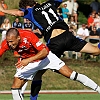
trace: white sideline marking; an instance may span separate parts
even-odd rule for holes
[[[98,93],[92,90],[42,90],[38,93],[43,94],[72,94],[70,93],[74,94],[72,93],[77,94],[83,94],[81,93],[86,94],[91,93],[89,94],[94,93],[92,94],[96,93]],[[11,91],[0,91],[0,94],[11,94]],[[26,94],[30,94],[30,90],[25,90],[24,94],[25,93]]]

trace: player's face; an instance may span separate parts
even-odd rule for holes
[[[9,36],[7,36],[6,39],[8,44],[11,50],[12,48],[14,50],[18,45],[20,41],[20,36],[17,36],[17,37],[13,35]]]

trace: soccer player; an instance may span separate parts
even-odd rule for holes
[[[44,38],[47,43],[47,45],[51,51],[59,57],[62,55],[64,51],[69,51],[84,52],[89,53],[95,55],[96,55],[100,54],[100,45],[99,43],[96,47],[85,41],[81,39],[77,38],[70,33],[69,30],[68,25],[61,19],[57,13],[56,9],[57,9],[62,2],[62,0],[47,0],[49,1],[42,3],[44,4],[39,4],[37,3],[33,0],[20,0],[19,5],[20,9],[18,9],[4,10],[2,6],[0,6],[0,11],[2,11],[2,12],[16,16],[21,16],[28,19],[36,25],[40,30],[44,36]],[[34,95],[35,97],[36,99],[37,97],[37,89]],[[37,83],[33,81],[32,84],[33,84]],[[37,75],[41,75],[40,73]],[[40,83],[41,85],[41,80]]]
[[[48,46],[51,51],[59,57],[61,56],[64,51],[69,51],[67,50],[79,52],[84,52],[96,55],[100,54],[100,44],[96,47],[85,41],[75,37],[69,31],[68,25],[61,19],[57,13],[56,9],[62,2],[62,0],[47,0],[49,1],[42,3],[44,4],[39,4],[37,3],[33,0],[20,0],[19,5],[20,9],[15,9],[7,10],[3,9],[2,5],[0,5],[0,11],[2,11],[2,12],[16,16],[21,16],[28,19],[36,25],[40,30],[44,36],[45,41],[46,41]]]
[[[48,69],[55,70],[56,70],[61,74],[64,76],[73,80],[75,80],[83,84],[100,93],[100,87],[93,81],[86,76],[82,74],[80,74],[74,71],[67,66],[66,67],[65,63],[61,60],[54,54],[50,51],[49,50],[47,46],[41,42],[40,41],[38,37],[31,31],[27,30],[19,30],[15,28],[9,28],[6,34],[6,38],[2,43],[0,49],[0,55],[1,57],[3,53],[8,50],[13,50],[14,52],[14,54],[19,54],[18,61],[15,65],[18,70],[17,71],[15,75],[14,74],[14,79],[13,84],[11,89],[12,91],[13,100],[23,100],[23,98],[20,90],[25,83],[29,80],[32,80],[39,70],[44,70],[41,72],[43,72]],[[35,100],[37,98],[36,94],[34,97],[34,87],[31,87],[31,100]],[[37,80],[35,84],[37,88],[37,85],[41,83],[38,81]]]
[[[66,66],[64,62],[60,60],[57,56],[50,51],[49,50],[47,46],[41,42],[40,41],[38,37],[31,31],[27,30],[18,30],[15,28],[11,28],[7,31],[6,35],[6,39],[2,42],[0,49],[0,56],[2,56],[5,51],[10,50],[14,50],[14,54],[18,54],[18,61],[15,65],[18,70],[17,71],[15,75],[14,74],[14,79],[13,84],[11,89],[12,91],[13,99],[16,100],[23,100],[23,98],[20,90],[25,83],[29,80],[32,80],[37,72],[37,71],[42,70],[43,70],[43,72],[47,69],[56,70],[61,74],[66,77],[80,82],[86,86],[87,86],[100,93],[100,87],[93,81],[86,76],[82,74],[80,74],[74,71],[67,66]],[[31,91],[31,100],[34,100],[33,91]],[[37,84],[35,85],[41,84],[37,82]]]

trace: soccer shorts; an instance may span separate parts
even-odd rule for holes
[[[65,31],[65,32],[55,37],[50,39],[47,44],[47,45],[51,51],[55,54],[56,54],[56,56],[60,57],[63,53],[65,51],[73,51],[77,52],[81,51],[81,50],[87,43],[87,42],[81,39],[74,36],[71,32],[67,31]]]
[[[32,80],[34,77],[37,71],[40,70],[47,69],[58,70],[66,64],[61,60],[54,54],[50,51],[49,52],[48,56],[44,59],[43,60],[31,63],[30,63],[22,69],[21,68],[17,69],[17,71],[15,75],[15,77],[22,78],[20,79]]]

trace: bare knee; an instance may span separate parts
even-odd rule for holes
[[[60,68],[59,72],[63,75],[68,78],[70,78],[70,77],[72,73],[74,71],[67,66],[65,64],[64,66]]]
[[[15,77],[13,81],[12,87],[10,88],[21,88],[25,83],[26,82],[28,81],[26,80],[20,79],[16,77]]]

